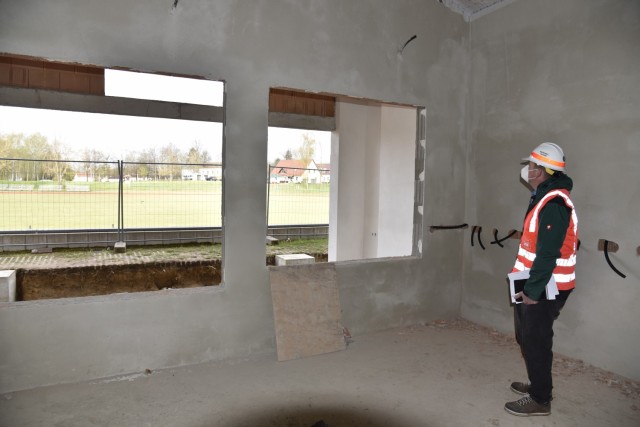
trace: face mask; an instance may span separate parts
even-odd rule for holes
[[[523,180],[528,183],[530,179],[536,179],[534,178],[530,178],[530,172],[528,165],[526,165],[521,169],[521,173],[520,175]]]

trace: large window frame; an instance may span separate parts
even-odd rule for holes
[[[273,96],[270,97],[269,126],[316,130],[332,130],[331,163],[331,184],[328,256],[328,261],[348,261],[394,257],[422,256],[426,129],[426,109],[423,107],[356,98],[341,95],[321,94],[332,98],[336,101],[331,110],[334,114],[330,117],[318,117],[304,112],[315,109],[304,105],[307,92],[290,90],[292,94],[299,94],[301,100],[288,102],[300,111],[273,111]],[[397,190],[405,197],[389,197],[389,187],[379,184],[383,162],[389,160],[390,148],[394,138],[394,111],[403,110],[400,127],[404,157],[393,166],[403,174],[402,187]],[[403,216],[403,226],[394,230],[389,215],[394,215],[393,208],[399,208]],[[354,201],[361,188],[367,192],[365,200],[356,201],[353,208],[344,206]],[[361,181],[355,185],[344,185],[347,180]],[[399,234],[400,243],[394,241],[393,233]],[[352,151],[354,144],[360,144],[359,151]],[[368,185],[367,180],[376,180],[373,185]],[[368,158],[359,164],[357,159]],[[360,175],[352,174],[355,169]],[[402,132],[403,126],[408,133]],[[347,148],[353,152],[347,154]]]
[[[168,119],[190,121],[217,123],[222,123],[220,163],[224,161],[223,157],[225,138],[224,125],[224,100],[220,106],[137,98],[125,96],[105,96],[105,71],[110,71],[96,66],[53,62],[41,59],[14,55],[0,55],[0,105],[10,107],[125,116],[136,118]],[[166,78],[179,78],[183,80],[204,81],[204,78],[174,74],[139,72],[128,70],[128,72]],[[203,236],[195,232],[193,241],[202,241]],[[217,235],[222,236],[223,221]],[[224,213],[224,195],[220,209]],[[221,189],[224,193],[224,182]],[[221,221],[225,220],[223,213]],[[222,97],[224,99],[224,87]]]

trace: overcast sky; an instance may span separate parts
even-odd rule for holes
[[[83,148],[94,148],[110,155],[115,160],[124,158],[127,152],[139,152],[152,147],[158,148],[173,142],[181,151],[186,151],[197,141],[202,149],[208,150],[213,162],[221,161],[222,145],[222,124],[181,120],[161,119],[35,109],[30,109],[0,106],[0,134],[21,133],[27,135],[37,133],[44,135],[51,142],[57,140],[73,149],[75,157],[69,160],[79,159]],[[110,70],[105,71],[105,94],[112,96],[120,96],[221,106],[223,97],[223,83]],[[330,149],[330,132],[309,131],[279,128],[269,128],[268,162],[283,157],[288,149],[295,151],[303,141],[302,134],[307,133],[315,139],[316,163],[329,163]],[[157,92],[162,87],[162,93]]]

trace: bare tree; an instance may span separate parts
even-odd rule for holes
[[[201,147],[199,141],[194,141],[193,145],[189,150],[186,159],[187,163],[194,164],[205,164],[211,161],[211,158],[208,152]]]
[[[50,159],[54,161],[50,163],[50,172],[55,180],[60,183],[65,179],[65,175],[70,171],[70,164],[63,161],[69,158],[72,150],[66,145],[56,139],[51,145],[50,150]]]
[[[18,150],[24,135],[13,133],[9,134],[0,135],[0,158],[14,158],[19,157]],[[0,178],[14,180],[15,178],[15,161],[3,160],[5,161],[0,161]]]
[[[104,164],[104,162],[110,162],[110,156],[99,150],[95,149],[91,149],[85,148],[82,155],[82,160],[85,162],[84,167],[87,174],[86,179],[88,182],[90,177],[96,178],[100,178],[99,174],[105,173],[105,165],[108,169],[108,165]]]
[[[50,154],[50,147],[46,137],[39,133],[35,133],[24,138],[23,147],[24,157],[28,159],[37,160],[43,160],[48,158]],[[26,180],[38,180],[42,178],[42,162],[34,161],[28,166],[30,166],[26,171]]]
[[[152,147],[145,150],[141,152],[139,156],[137,161],[141,163],[146,163],[146,165],[140,165],[139,172],[140,176],[146,177],[150,177],[155,180],[159,180],[159,169],[157,164],[159,161],[159,155],[156,150],[156,149]]]
[[[303,141],[301,147],[296,150],[297,157],[304,162],[305,167],[307,167],[309,163],[313,160],[315,152],[315,146],[316,142],[314,138],[307,133],[303,133]]]
[[[21,146],[24,135],[20,133],[13,133],[9,134],[0,134],[0,157],[4,158],[8,158],[17,157],[17,149]]]
[[[184,161],[179,149],[172,143],[170,143],[161,148],[160,152],[160,156],[163,163],[169,163],[161,168],[161,175],[167,178],[172,181],[174,176],[180,176],[180,165],[177,165],[177,163],[183,163]]]

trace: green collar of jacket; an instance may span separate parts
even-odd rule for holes
[[[535,193],[532,193],[532,201],[530,205],[530,208],[534,206],[549,192],[553,190],[561,189],[565,189],[570,192],[573,187],[573,182],[571,178],[567,175],[561,172],[557,172],[545,181],[539,185]]]

